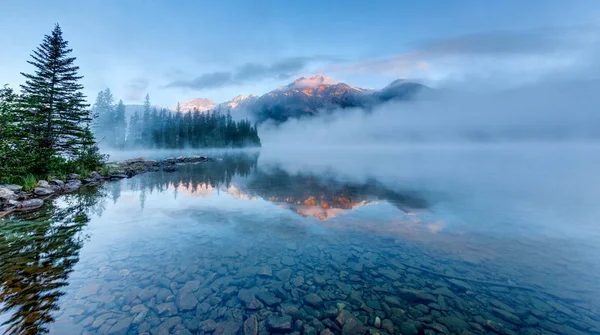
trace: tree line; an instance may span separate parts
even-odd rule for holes
[[[75,65],[76,57],[71,56],[72,49],[63,37],[61,28],[57,23],[51,33],[45,36],[42,42],[31,54],[31,59],[27,61],[34,69],[29,73],[21,73],[25,80],[18,93],[7,85],[0,89],[0,182],[18,182],[27,175],[44,176],[50,174],[59,174],[95,170],[103,164],[104,158],[99,152],[91,128],[93,116],[86,101],[80,81],[83,77],[78,74],[79,67]]]
[[[141,109],[135,111],[126,121],[126,107],[121,99],[117,104],[109,88],[99,92],[92,109],[97,117],[94,128],[95,134],[102,146],[113,148],[145,148],[168,149],[220,147],[237,147],[257,146],[261,145],[256,126],[248,120],[234,120],[229,113],[225,114],[216,110],[202,112],[197,110],[182,112],[178,104],[177,110],[173,111],[163,108],[152,107],[149,95],[146,95],[144,105]]]

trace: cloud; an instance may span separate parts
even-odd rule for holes
[[[597,26],[580,26],[578,27],[547,28],[524,31],[514,31],[494,32],[456,36],[440,39],[422,41],[412,44],[412,49],[404,53],[385,58],[361,60],[351,63],[324,68],[319,71],[328,73],[339,72],[347,74],[376,74],[397,77],[414,78],[434,82],[460,81],[464,82],[479,80],[484,83],[492,84],[496,81],[534,81],[555,72],[576,71],[583,74],[582,64],[597,63],[591,55],[597,55],[599,48]]]
[[[149,80],[145,78],[137,78],[126,84],[125,91],[125,99],[129,101],[141,101],[147,90],[149,86]]]
[[[187,88],[197,90],[237,85],[269,79],[284,80],[293,77],[313,63],[320,62],[327,62],[340,61],[339,58],[328,56],[314,56],[310,57],[292,57],[283,59],[270,64],[262,64],[251,62],[242,65],[231,71],[205,73],[191,80],[176,80],[171,82],[164,87],[168,88]]]
[[[177,80],[170,83],[165,86],[165,88],[175,88],[179,87],[184,88],[196,89],[198,90],[208,88],[216,88],[225,86],[234,83],[230,72],[212,72],[203,74],[196,78],[191,80]]]

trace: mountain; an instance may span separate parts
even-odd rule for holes
[[[390,101],[403,101],[412,100],[424,91],[430,90],[427,86],[404,80],[397,80],[380,90],[365,89],[347,84],[322,75],[316,75],[309,78],[302,77],[287,85],[278,88],[258,98],[251,104],[246,104],[245,108],[250,109],[255,118],[259,122],[270,120],[277,122],[284,122],[290,118],[297,118],[308,117],[340,109],[356,107],[370,109],[380,104]]]
[[[409,101],[431,89],[424,85],[406,80],[396,80],[380,90],[361,88],[344,83],[322,75],[316,75],[308,78],[302,77],[295,80],[290,84],[282,86],[263,95],[259,96],[253,94],[237,96],[231,100],[217,105],[213,101],[203,98],[198,98],[180,105],[181,111],[184,112],[197,110],[202,111],[217,110],[224,113],[230,113],[235,117],[248,117],[257,122],[264,122],[270,120],[280,123],[292,118],[298,118],[309,117],[341,109],[357,107],[369,110],[377,105],[391,101]],[[171,107],[172,111],[176,111],[176,107]]]
[[[212,100],[205,98],[197,98],[192,100],[185,103],[180,103],[180,111],[183,112],[193,111],[197,110],[203,112],[201,111],[206,111],[214,109],[216,105]],[[177,105],[168,109],[175,111],[177,110]]]

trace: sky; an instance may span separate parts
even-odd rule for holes
[[[141,103],[148,92],[154,105],[167,106],[201,97],[223,102],[242,94],[263,94],[302,76],[308,77],[319,73],[356,86],[378,89],[399,78],[411,79],[435,87],[450,87],[468,90],[493,90],[518,87],[533,82],[579,78],[595,78],[600,71],[600,46],[597,32],[600,15],[600,3],[596,0],[529,0],[477,1],[473,0],[389,1],[322,1],[234,0],[212,1],[180,0],[176,1],[108,0],[69,1],[65,0],[0,0],[0,83],[16,87],[23,82],[20,72],[33,72],[32,66],[26,63],[31,52],[53,28],[54,23],[60,24],[80,67],[86,94],[92,102],[97,92],[107,87],[127,103]]]

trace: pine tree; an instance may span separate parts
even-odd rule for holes
[[[95,117],[94,128],[94,134],[103,145],[110,147],[115,147],[116,145],[115,139],[116,135],[115,131],[116,113],[113,95],[109,88],[106,89],[98,93],[97,99],[93,106],[92,111]]]
[[[120,99],[115,110],[114,131],[115,137],[114,144],[115,142],[115,147],[120,148],[124,148],[126,144],[125,142],[126,136],[127,125],[126,118],[126,109],[124,103]]]
[[[61,27],[57,23],[50,35],[46,35],[43,41],[31,55],[32,60],[27,62],[36,68],[33,74],[21,73],[26,79],[25,84],[21,86],[25,108],[24,115],[28,118],[32,140],[36,148],[38,172],[47,172],[51,167],[52,163],[65,159],[76,160],[93,151],[94,142],[89,125],[92,120],[92,116],[82,92],[83,87],[79,82],[82,77],[78,75],[79,66],[74,65],[76,58],[69,55],[73,51],[68,46],[68,42],[63,39]]]

